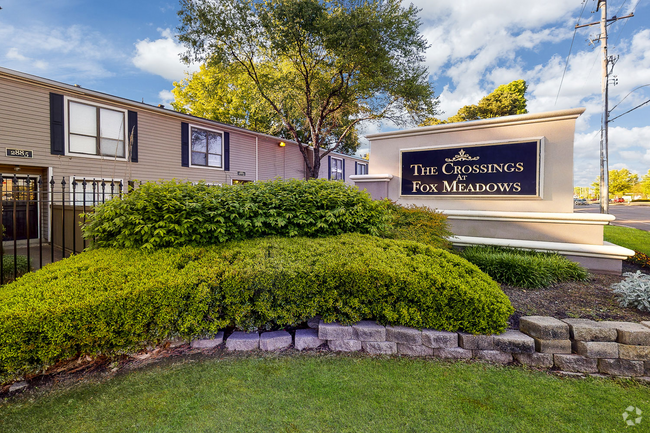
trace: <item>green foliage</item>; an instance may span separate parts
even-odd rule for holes
[[[588,273],[579,265],[556,253],[546,253],[491,246],[471,246],[466,248],[461,252],[461,256],[477,266],[497,281],[503,284],[525,288],[542,288],[558,282],[576,280],[581,281],[587,279]]]
[[[382,236],[390,239],[411,240],[426,244],[437,248],[450,249],[451,243],[446,239],[453,234],[449,230],[446,216],[441,213],[424,206],[411,205],[403,206],[391,202],[388,206],[391,212],[392,219],[388,230]]]
[[[611,288],[612,292],[616,294],[620,305],[623,307],[631,307],[636,308],[641,311],[650,311],[650,275],[642,274],[639,270],[635,273],[624,273],[625,279],[617,284],[613,284]]]
[[[243,329],[272,329],[302,322],[318,314],[326,321],[354,322],[372,317],[382,323],[489,334],[503,331],[514,308],[499,286],[475,266],[454,254],[415,242],[388,240],[358,233],[326,238],[266,238],[235,242],[205,248],[187,247],[152,251],[113,249],[93,250],[47,266],[8,285],[0,293],[0,374],[45,365],[80,354],[112,353],[132,349],[171,335],[190,337],[212,334],[230,325]]]
[[[624,168],[619,170],[609,170],[609,198],[620,196],[631,191],[634,186],[639,183],[638,175],[630,172],[629,170]],[[600,196],[600,176],[598,176],[595,181],[595,182],[590,185],[594,188],[594,192],[596,196]]]
[[[317,178],[323,149],[338,149],[359,123],[387,119],[400,124],[416,124],[423,119],[435,115],[437,104],[424,60],[427,43],[419,31],[418,9],[414,6],[403,7],[400,0],[370,0],[362,2],[346,0],[325,1],[313,0],[181,0],[179,39],[188,49],[184,56],[185,61],[208,62],[210,67],[228,70],[233,66],[242,70],[260,99],[265,100],[300,147],[311,177]],[[307,153],[307,146],[312,146],[313,152]]]
[[[14,255],[4,255],[2,261],[2,267],[3,277],[5,282],[10,281],[14,276]],[[15,257],[16,263],[16,268],[17,272],[16,276],[19,277],[24,274],[30,271],[28,264],[27,256],[19,255]]]
[[[643,176],[640,182],[641,190],[642,193],[646,196],[650,196],[650,170],[648,170],[648,173],[644,175]]]
[[[385,229],[389,217],[384,202],[373,201],[368,194],[344,183],[324,180],[275,180],[237,185],[214,186],[168,181],[157,183],[147,183],[121,198],[115,198],[97,207],[94,213],[88,215],[83,235],[88,239],[94,239],[93,246],[150,249],[189,245],[202,246],[243,239],[275,235],[291,237],[302,236],[313,237],[334,235],[350,232],[366,233],[376,235]]]
[[[425,120],[419,126],[425,126],[452,123],[498,117],[528,113],[527,108],[527,101],[525,97],[527,86],[525,80],[516,80],[508,84],[501,85],[488,95],[482,98],[477,105],[471,105],[465,106],[459,109],[456,115],[450,117],[446,120],[441,120],[434,117]]]

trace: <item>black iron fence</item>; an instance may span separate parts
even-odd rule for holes
[[[85,215],[97,205],[127,192],[123,180],[67,177],[45,179],[41,176],[21,176],[16,174],[11,176],[0,175],[2,183],[0,202],[0,210],[2,214],[2,248],[0,248],[0,285],[32,270],[39,269],[45,265],[82,251],[88,246],[89,241],[82,236],[81,225],[87,220]],[[129,190],[135,186],[131,181],[126,184]]]

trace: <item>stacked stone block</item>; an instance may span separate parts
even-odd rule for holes
[[[316,330],[312,321],[309,329],[296,330],[294,339],[287,331],[256,333],[235,332],[228,337],[225,345],[228,350],[281,350],[293,344],[297,350],[314,349],[326,343],[331,351],[348,352],[362,351],[378,355],[432,356],[449,359],[475,359],[504,364],[516,361],[525,365],[542,368],[556,368],[569,375],[591,374],[598,376],[606,374],[616,376],[650,376],[650,322],[635,323],[623,322],[597,322],[587,319],[559,319],[543,316],[520,317],[520,330],[510,330],[498,335],[475,335],[462,332],[451,332],[428,329],[420,330],[402,326],[382,326],[373,321],[364,321],[347,326],[336,323],[326,323],[320,319]],[[223,342],[223,332],[212,338],[192,341],[192,348],[210,349]]]

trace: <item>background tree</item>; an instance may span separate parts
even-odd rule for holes
[[[527,101],[525,97],[527,86],[525,80],[517,80],[510,83],[499,86],[491,93],[481,99],[477,105],[471,105],[465,106],[458,110],[457,114],[448,118],[447,120],[441,120],[434,117],[425,120],[420,126],[424,126],[451,123],[520,114],[527,114]]]
[[[650,170],[648,170],[648,173],[644,175],[643,176],[640,183],[642,192],[646,197],[650,195]]]
[[[609,170],[609,192],[610,198],[621,196],[626,193],[631,192],[632,188],[638,183],[638,175],[630,172],[628,169],[622,169],[618,170]],[[600,196],[599,185],[600,187],[600,176],[598,176],[595,182],[590,185],[594,188],[596,196]]]
[[[417,123],[436,114],[437,100],[428,81],[428,72],[423,63],[427,43],[419,33],[418,9],[413,6],[402,7],[400,0],[339,0],[329,1],[307,0],[181,0],[179,38],[188,49],[184,56],[185,61],[207,62],[209,67],[242,68],[261,99],[265,100],[277,115],[287,133],[297,142],[311,177],[318,177],[321,159],[341,146],[361,122],[388,119],[400,125]]]

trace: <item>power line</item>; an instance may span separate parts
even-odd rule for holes
[[[621,117],[626,114],[630,113],[630,112],[647,104],[650,103],[650,100],[648,100],[627,111],[613,118],[609,119],[609,122],[611,122]]]
[[[609,110],[610,113],[619,105],[631,94],[635,91],[641,88],[645,87],[650,86],[650,84],[645,84],[647,85],[642,85],[637,87],[633,89],[623,98],[613,107]]]
[[[574,32],[571,43],[570,47],[569,52],[566,59],[565,66],[556,98],[554,106],[556,105],[559,98],[559,96],[565,75],[568,68],[569,60],[572,49],[577,31],[577,27],[574,28]],[[583,6],[579,17],[576,26],[580,24],[580,20],[585,9],[586,8],[587,0],[583,0]]]

